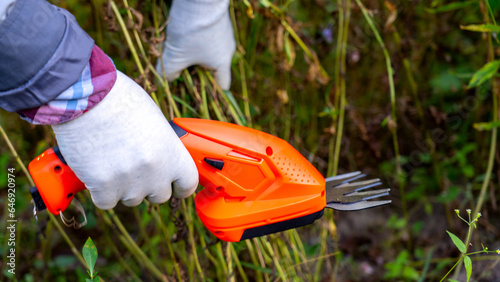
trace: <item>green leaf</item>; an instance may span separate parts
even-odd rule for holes
[[[381,123],[382,128],[383,127],[387,126],[388,123],[390,119],[390,116],[386,116]]]
[[[451,3],[441,6],[437,8],[431,9],[427,9],[428,12],[433,13],[438,13],[450,11],[460,9],[468,6],[478,2],[475,0],[471,0],[473,1],[460,1]]]
[[[491,24],[484,24],[474,25],[475,24],[472,25],[460,26],[461,29],[466,30],[477,32],[486,32],[499,33],[500,31],[500,26]]]
[[[474,176],[474,166],[470,165],[465,165],[462,169],[464,176],[471,178]]]
[[[83,247],[82,252],[84,258],[88,266],[90,273],[91,278],[95,277],[94,276],[94,268],[98,255],[97,249],[94,244],[91,238],[89,237]]]
[[[417,270],[412,267],[408,266],[404,266],[402,275],[405,280],[408,281],[414,281],[418,280],[419,276],[419,274]]]
[[[475,72],[472,78],[469,83],[468,88],[471,88],[476,87],[480,85],[487,80],[493,77],[494,75],[497,71],[500,66],[500,60],[495,60],[493,61],[488,63],[483,66],[482,68]]]
[[[489,131],[495,128],[500,127],[500,121],[494,121],[490,122],[474,123],[473,126],[474,128],[479,131],[483,131],[484,130]]]
[[[464,253],[466,249],[465,245],[457,236],[452,233],[448,231],[446,231],[449,235],[451,238],[453,242],[460,251],[460,252]]]
[[[447,191],[443,191],[437,198],[438,202],[443,203],[450,203],[456,199],[460,194],[461,190],[459,187],[455,186],[450,186],[448,190]]]
[[[469,256],[464,256],[464,265],[466,270],[467,276],[467,282],[470,280],[472,269],[472,264],[471,260]]]

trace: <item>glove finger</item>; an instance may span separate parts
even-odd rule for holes
[[[140,194],[141,195],[137,194],[135,195],[133,195],[127,196],[121,199],[122,204],[128,207],[132,207],[137,206],[144,200],[145,196],[146,195]]]
[[[174,197],[179,198],[185,198],[193,194],[196,189],[198,185],[198,172],[196,166],[194,162],[186,150],[187,157],[181,159],[184,164],[181,164],[178,166],[184,168],[180,174],[179,172],[179,177],[172,183],[173,187],[173,193]]]
[[[218,83],[223,90],[229,90],[231,82],[231,65],[229,64],[225,64],[215,69],[217,70],[216,71],[216,78]]]
[[[170,184],[166,186],[159,187],[152,193],[148,195],[147,199],[151,202],[156,204],[160,204],[164,203],[170,199],[172,194],[172,191],[171,184]]]
[[[163,45],[164,50],[161,57],[157,62],[156,71],[161,75],[166,77],[168,81],[172,81],[178,78],[183,70],[193,64],[188,60],[181,50],[177,50],[177,49],[167,42]]]
[[[119,200],[119,196],[116,194],[117,190],[115,189],[102,189],[93,187],[86,185],[86,186],[89,191],[91,195],[92,200],[95,206],[102,210],[108,210],[114,208],[117,204]]]

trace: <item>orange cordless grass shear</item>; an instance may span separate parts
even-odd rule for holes
[[[169,122],[195,161],[199,174],[200,184],[205,188],[195,195],[195,204],[197,213],[203,223],[214,235],[222,240],[235,242],[290,229],[309,224],[322,216],[325,207],[345,211],[361,210],[390,203],[391,200],[367,201],[374,198],[388,195],[390,189],[360,191],[382,184],[378,179],[356,182],[351,182],[365,176],[358,172],[340,175],[325,179],[314,166],[287,142],[279,138],[257,130],[233,124],[217,121],[189,118],[177,118]],[[40,211],[46,208],[52,213],[57,215],[66,209],[77,192],[85,189],[85,185],[79,180],[65,162],[59,150],[55,147],[44,152],[29,164],[29,170],[34,180],[36,187],[31,188],[36,210]]]

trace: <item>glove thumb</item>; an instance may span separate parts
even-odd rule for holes
[[[177,50],[167,42],[164,45],[164,50],[161,57],[157,62],[156,69],[161,76],[165,75],[166,79],[170,82],[174,80],[179,77],[182,71],[183,70],[188,67],[193,63],[185,57],[182,51]]]
[[[218,83],[223,90],[229,90],[231,82],[231,64],[223,64],[216,68],[216,71],[215,76]]]

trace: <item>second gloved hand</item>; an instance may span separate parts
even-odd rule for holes
[[[228,8],[229,4],[229,0],[174,0],[170,11],[170,15],[167,26],[167,37],[163,47],[163,52],[161,58],[157,64],[157,70],[161,74],[165,71],[166,78],[170,81],[176,79],[185,68],[194,65],[201,65],[216,70],[215,76],[221,88],[226,90],[229,89],[231,78],[231,63],[233,54],[235,50],[235,42],[233,29]]]
[[[81,116],[68,122],[52,126],[61,152],[70,167],[89,190],[94,204],[101,209],[112,209],[119,201],[128,206],[137,206],[146,196],[152,203],[162,203],[168,200],[172,195],[179,198],[187,197],[195,191],[198,183],[198,172],[191,156],[169,124],[160,110],[144,90],[132,80],[118,70],[116,81],[112,89],[99,104]]]

